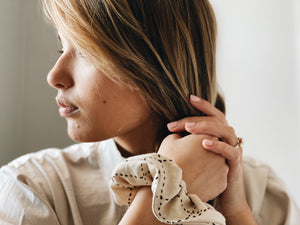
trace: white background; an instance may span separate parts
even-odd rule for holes
[[[284,180],[300,204],[300,121],[299,117],[300,109],[300,36],[300,4],[298,0],[212,0],[218,20],[218,63],[217,67],[219,82],[225,96],[227,107],[227,116],[229,123],[235,128],[237,135],[244,138],[244,148],[245,154],[259,159],[271,165],[280,177]],[[39,0],[0,0],[0,7],[0,145],[0,166],[20,155],[48,147],[65,147],[73,142],[67,138],[65,121],[58,116],[56,104],[54,98],[56,93],[46,84],[46,75],[58,56],[57,50],[59,50],[54,30],[44,22],[41,9],[38,4]]]
[[[227,106],[227,118],[230,124],[235,128],[237,135],[244,138],[244,149],[245,155],[254,157],[268,163],[286,183],[299,203],[300,201],[300,107],[300,60],[299,56],[300,50],[300,18],[296,13],[300,14],[299,1],[285,0],[212,0],[218,22],[219,33],[218,40],[218,73],[220,85],[224,93]]]

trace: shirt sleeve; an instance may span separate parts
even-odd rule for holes
[[[251,158],[247,158],[244,162],[244,173],[245,187],[246,197],[249,205],[259,225],[294,225],[299,223],[300,219],[300,212],[298,207],[290,194],[287,189],[284,183],[274,172],[270,167]]]
[[[37,193],[24,183],[22,181],[22,177],[17,174],[15,174],[13,170],[7,166],[3,166],[0,170],[0,224],[3,225],[60,225],[54,212],[51,208]]]
[[[270,168],[268,176],[268,180],[265,192],[265,195],[262,204],[259,216],[259,224],[280,225],[293,225],[299,223],[300,219],[300,212],[298,207],[294,201],[292,197],[287,191],[284,184]]]

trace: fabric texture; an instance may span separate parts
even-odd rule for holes
[[[146,154],[128,158],[122,163],[118,165],[113,174],[111,185],[116,202],[121,205],[130,205],[136,194],[138,187],[145,186],[151,186],[153,194],[152,205],[152,210],[157,219],[163,223],[172,224],[190,224],[205,225],[212,224],[225,225],[225,218],[209,204],[201,201],[197,195],[189,194],[187,192],[186,185],[182,178],[182,170],[178,167],[174,161],[162,155],[155,153],[150,154]]]
[[[115,203],[109,184],[114,170],[124,159],[120,154],[113,140],[109,139],[100,143],[79,144],[73,145],[62,150],[54,148],[41,151],[23,156],[2,167],[0,171],[0,225],[117,225],[126,211],[127,206],[120,206]],[[244,158],[244,166],[245,190],[248,203],[259,225],[297,225],[300,220],[300,212],[284,185],[269,167],[253,159]]]
[[[113,170],[123,159],[116,147],[113,140],[109,140],[101,143],[81,144],[77,144],[62,150],[53,148],[30,154],[23,156],[4,166],[0,170],[0,225],[101,225],[117,225],[126,211],[128,207],[120,207],[114,201],[110,191],[109,184]]]

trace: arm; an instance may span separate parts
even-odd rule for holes
[[[226,224],[229,225],[242,225],[240,224],[247,225],[257,225],[257,223],[253,216],[251,211],[247,203],[245,201],[244,204],[244,208],[240,210],[236,210],[236,212],[232,212],[231,214],[225,215],[224,215],[226,218]]]
[[[232,155],[232,151],[237,150],[233,147],[236,143],[236,137],[233,129],[228,126],[223,114],[204,100],[202,101],[190,101],[194,106],[205,113],[208,117],[193,117],[184,119],[175,123],[175,126],[168,126],[171,132],[179,132],[185,130],[193,134],[182,137],[175,134],[167,137],[163,142],[158,152],[174,160],[179,167],[183,169],[183,179],[187,185],[188,192],[197,194],[200,199],[205,202],[216,197],[225,190],[225,194],[220,196],[220,204],[217,209],[221,211],[226,218],[229,224],[238,224],[255,225],[257,224],[246,202],[243,188],[242,171],[242,165],[239,163],[241,158],[241,153]],[[153,215],[151,208],[151,199],[152,193],[148,189],[148,193],[145,191],[138,193],[138,198],[133,202],[121,223],[123,225],[128,224],[128,225],[143,221],[146,224],[160,224]],[[209,146],[204,144],[203,139],[213,140],[213,145]],[[229,160],[230,174],[227,175],[228,169],[225,163],[225,158]],[[216,137],[225,141],[217,141]],[[227,181],[231,183],[226,188]],[[192,124],[194,126],[187,126]]]
[[[113,184],[112,188],[119,197],[116,198],[119,204],[127,204],[127,195],[131,196],[130,191],[120,187],[127,184],[138,186],[148,184],[150,178],[147,176],[158,177],[159,175],[158,183],[153,183],[152,188],[155,193],[160,195],[160,198],[154,198],[152,203],[152,194],[149,188],[147,192],[142,189],[131,204],[121,223],[122,224],[131,224],[142,220],[145,224],[157,222],[151,209],[151,205],[155,203],[155,214],[160,221],[180,221],[184,224],[190,220],[198,220],[194,217],[199,217],[200,221],[205,221],[216,222],[216,224],[224,224],[224,217],[207,204],[203,203],[218,196],[226,187],[226,183],[228,168],[223,157],[205,150],[201,145],[202,140],[208,136],[191,134],[182,138],[178,135],[169,135],[163,142],[159,150],[159,155],[155,154],[146,156],[140,156],[129,159],[117,168],[113,177]],[[151,169],[151,175],[147,175],[145,181],[134,180],[133,177],[140,177],[142,172],[137,168],[144,167],[144,171],[147,171],[143,165],[151,165],[143,163],[147,160],[152,166],[150,168],[155,165],[156,170]],[[191,206],[191,198],[194,198],[195,207]],[[188,196],[188,193],[197,194],[198,198],[194,195]],[[125,173],[127,178],[123,178]],[[183,175],[180,174],[183,169]],[[187,194],[185,186],[188,190]],[[203,202],[198,199],[200,198]]]
[[[150,188],[151,187],[142,187],[138,192],[130,207],[128,209],[126,213],[123,217],[119,225],[134,225],[138,224],[143,225],[160,225],[165,224],[158,221],[152,212],[152,192]]]
[[[202,146],[207,150],[223,156],[228,161],[229,171],[227,178],[227,189],[220,195],[219,204],[216,208],[225,216],[228,225],[242,224],[245,225],[258,225],[254,218],[246,200],[245,190],[244,189],[243,170],[242,149],[241,147],[237,148],[235,147],[237,139],[233,127],[228,126],[225,115],[206,101],[195,96],[191,96],[191,103],[193,106],[207,115],[206,117],[193,117],[185,118],[168,126],[171,132],[180,132],[184,130],[194,134],[208,134],[219,138],[219,140],[208,138],[202,142]]]

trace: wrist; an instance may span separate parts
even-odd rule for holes
[[[247,203],[245,204],[247,205],[243,205],[243,207],[233,211],[223,213],[223,215],[226,219],[226,224],[229,225],[241,225],[239,224],[248,225],[257,225],[257,223],[252,213],[252,212]]]
[[[152,211],[152,192],[150,187],[140,187],[132,203],[119,224],[120,225],[133,225],[137,224],[150,225],[159,225],[163,224],[159,222],[154,215]]]

